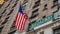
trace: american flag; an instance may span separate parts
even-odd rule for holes
[[[18,12],[16,16],[16,20],[14,22],[15,27],[19,30],[23,30],[27,19],[28,18],[26,14],[24,13],[23,12],[21,4]]]

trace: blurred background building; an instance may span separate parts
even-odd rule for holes
[[[0,34],[60,34],[60,0],[3,0],[5,1],[1,4],[0,5]],[[23,31],[18,31],[20,30],[16,29],[13,23],[14,21],[19,8],[19,6],[22,2],[23,9],[25,14],[26,13],[28,17],[27,23],[26,21],[26,25]]]

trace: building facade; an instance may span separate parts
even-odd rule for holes
[[[60,9],[59,11],[60,7],[59,3],[60,4],[58,1],[60,0],[4,0],[5,2],[1,5],[0,6],[0,34],[60,34],[60,13],[59,15],[60,11]],[[28,17],[28,19],[26,23],[23,31],[19,31],[18,28],[17,30],[13,24],[14,21],[17,13],[20,5],[22,2],[23,9],[25,14],[26,13]]]

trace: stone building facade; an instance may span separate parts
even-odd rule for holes
[[[58,5],[58,0],[5,0],[5,2],[1,5],[0,6],[0,33],[3,34],[49,34],[47,33],[52,34],[59,34],[60,33],[59,29],[60,31],[60,17],[58,16],[59,10],[58,11],[59,8],[58,7],[59,3]],[[19,31],[18,28],[17,30],[13,24],[14,21],[20,5],[21,3],[23,7],[24,12],[23,10],[23,12],[27,14],[28,18],[27,23],[26,21],[26,25],[23,31]]]

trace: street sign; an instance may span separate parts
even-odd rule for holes
[[[54,19],[55,17],[54,13],[51,14],[45,18],[39,20],[29,25],[29,30],[33,29],[33,28],[43,24],[49,21]]]

